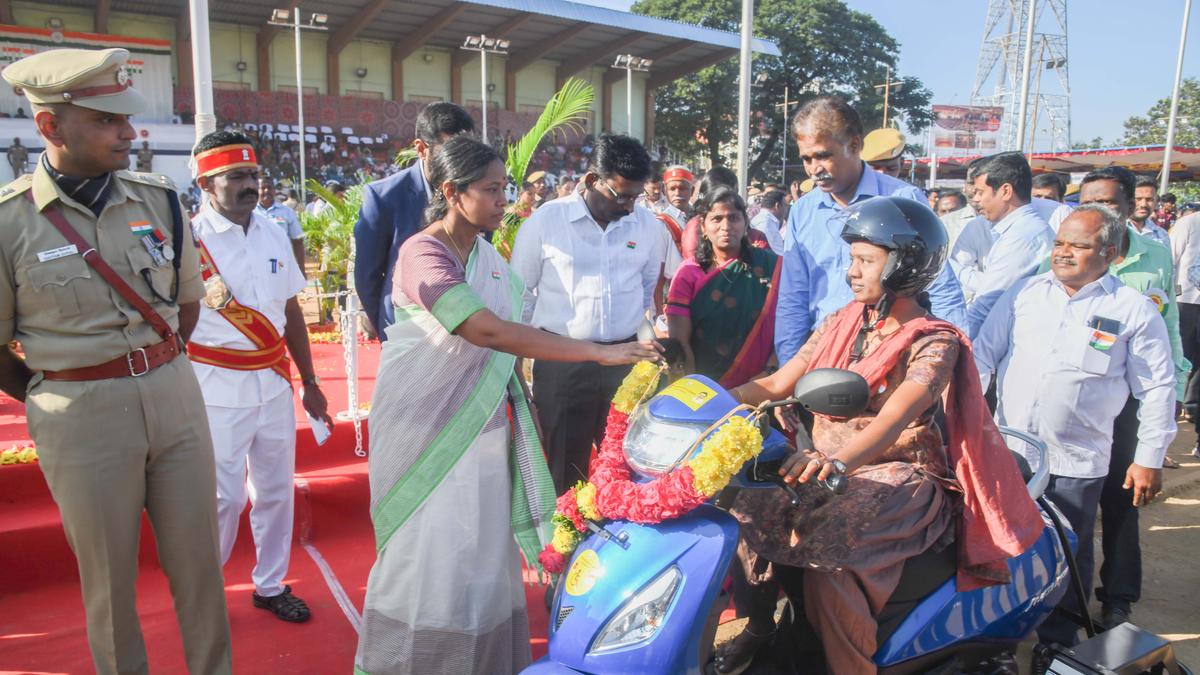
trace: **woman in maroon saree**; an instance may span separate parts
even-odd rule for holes
[[[701,238],[694,257],[685,261],[677,271],[668,293],[666,309],[669,336],[680,341],[684,348],[689,371],[706,375],[728,388],[742,384],[761,374],[772,358],[776,302],[782,265],[773,252],[752,246],[747,238],[748,226],[745,204],[736,192],[729,188],[719,187],[703,196],[696,206],[701,229]]]
[[[738,387],[731,393],[745,404],[787,398],[801,375],[819,367],[850,369],[865,377],[872,393],[866,412],[849,420],[815,416],[812,433],[813,448],[791,454],[779,473],[792,485],[838,473],[848,475],[849,490],[839,498],[815,487],[798,490],[804,502],[794,508],[780,490],[745,490],[737,498],[732,511],[743,525],[739,556],[751,580],[766,581],[783,565],[790,580],[802,569],[801,581],[784,590],[802,596],[803,610],[822,642],[829,673],[873,673],[878,614],[895,589],[906,559],[957,543],[960,591],[1008,581],[1007,559],[1025,550],[1042,532],[1042,520],[1023,485],[1018,469],[986,409],[967,339],[953,325],[930,316],[918,298],[939,273],[946,257],[947,237],[943,226],[925,205],[899,198],[877,197],[848,208],[842,237],[851,245],[848,279],[856,300],[824,321],[796,356],[772,375]],[[750,637],[761,637],[774,629],[770,616],[751,616]],[[944,404],[947,437],[933,419]],[[754,648],[756,641],[740,636],[742,645]]]

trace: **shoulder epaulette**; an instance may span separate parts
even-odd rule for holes
[[[32,174],[24,174],[0,189],[0,203],[3,203],[23,193],[31,188],[32,184]]]
[[[177,190],[172,180],[166,176],[161,174],[123,170],[117,172],[118,177],[134,182],[170,190]]]

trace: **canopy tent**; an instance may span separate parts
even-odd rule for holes
[[[1161,171],[1165,145],[1145,145],[1044,153],[1034,153],[1028,158],[1035,173],[1054,171],[1068,173],[1085,172],[1098,168],[1110,166],[1121,166],[1141,174],[1157,174]],[[1175,146],[1172,152],[1171,176],[1173,180],[1200,180],[1200,149]],[[937,179],[965,179],[966,166],[978,156],[937,158]],[[916,161],[916,175],[921,178],[929,178],[931,161],[930,157],[918,157]]]

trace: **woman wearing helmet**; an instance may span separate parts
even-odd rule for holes
[[[961,510],[958,492],[987,499],[995,496],[967,475],[982,466],[1003,476],[997,481],[1010,488],[1021,477],[997,433],[986,438],[982,430],[991,424],[970,355],[969,344],[957,328],[930,315],[923,294],[937,276],[947,255],[948,237],[938,217],[923,204],[903,198],[875,197],[846,208],[842,238],[850,244],[849,281],[855,300],[828,318],[795,356],[776,373],[738,387],[730,393],[749,404],[788,398],[800,376],[812,369],[830,367],[854,370],[866,379],[873,393],[865,413],[851,419],[814,418],[811,445],[802,442],[779,471],[793,485],[838,473],[847,474],[849,487],[840,498],[818,489],[798,489],[803,503],[793,508],[782,490],[742,490],[732,510],[743,526],[744,545],[738,551],[750,579],[776,579],[804,611],[823,644],[829,673],[872,673],[879,613],[896,589],[905,561],[928,550],[941,551],[955,540],[956,513]],[[965,562],[983,563],[960,577],[960,588],[982,573],[978,586],[1007,580],[1004,559],[984,560],[969,546]],[[1020,483],[1016,483],[1025,503],[1004,503],[1036,537],[1042,522]],[[947,410],[970,422],[951,425],[946,439],[936,421],[948,386]],[[752,638],[771,634],[775,629],[769,612],[752,618],[746,629]],[[733,655],[728,655],[720,670],[735,673]],[[752,647],[765,642],[742,636],[734,641]],[[1013,537],[1027,546],[1031,540],[1023,529]],[[965,453],[972,463],[959,463]]]

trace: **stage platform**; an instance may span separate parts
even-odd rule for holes
[[[352,670],[366,581],[376,552],[370,518],[366,457],[355,456],[353,424],[339,421],[328,444],[317,448],[297,398],[296,528],[287,583],[312,607],[313,619],[304,624],[288,624],[251,605],[254,549],[245,513],[233,556],[225,568],[227,597],[233,641],[234,670],[238,673],[338,673]],[[75,561],[64,536],[59,516],[37,464],[0,466],[0,673],[92,673]],[[138,605],[152,672],[185,672],[181,641],[166,580],[156,558],[152,532],[144,518],[140,555]],[[342,345],[313,344],[314,361],[332,412],[346,410],[347,392]],[[21,404],[0,393],[0,448],[30,443]],[[543,600],[544,588],[527,573],[527,593],[534,658],[545,654],[547,621]],[[370,401],[379,357],[379,343],[363,343],[359,348],[360,400]]]

